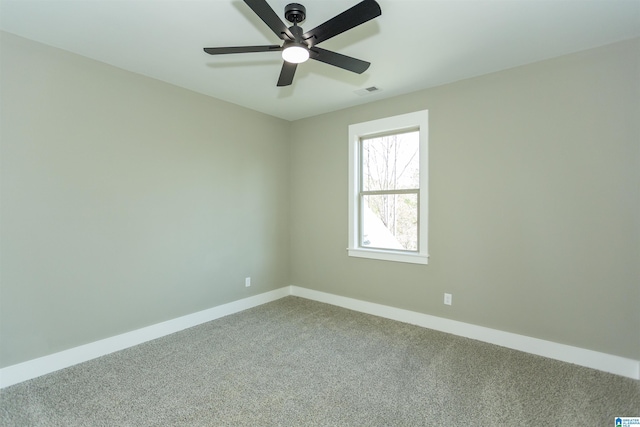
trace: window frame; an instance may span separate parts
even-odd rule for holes
[[[428,109],[414,112],[370,121],[349,125],[349,219],[348,256],[355,257],[420,264],[428,264],[428,117]],[[361,244],[362,211],[361,206],[361,184],[362,174],[361,139],[406,132],[418,129],[419,135],[419,163],[420,173],[418,195],[418,251],[409,251],[364,247]]]

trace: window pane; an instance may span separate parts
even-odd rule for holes
[[[406,194],[366,195],[362,196],[362,247],[418,251],[418,194]]]
[[[419,189],[419,131],[413,131],[405,133],[362,139],[362,191],[373,191],[403,189]]]

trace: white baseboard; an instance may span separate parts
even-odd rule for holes
[[[291,295],[334,305],[361,312],[481,341],[615,374],[635,379],[640,379],[640,361],[529,337],[397,308],[294,286],[288,286],[236,301],[129,332],[0,369],[0,389],[102,356],[158,338]]]
[[[294,286],[291,286],[291,295],[326,303],[369,314],[444,332],[542,356],[635,379],[640,379],[640,361],[539,339],[461,322],[383,305]]]
[[[0,369],[0,389],[62,369],[161,337],[213,320],[282,298],[290,294],[290,287],[286,286],[272,291],[239,300],[194,313],[115,336],[14,365]]]

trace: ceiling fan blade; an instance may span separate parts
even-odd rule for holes
[[[265,45],[263,46],[252,46],[230,47],[226,47],[204,48],[205,52],[212,55],[226,54],[241,53],[262,52],[273,51],[278,51],[282,48],[278,45]]]
[[[304,34],[303,37],[307,42],[310,47],[353,28],[381,15],[381,9],[378,3],[374,0],[364,0],[347,10]]]
[[[367,70],[371,64],[368,62],[327,50],[317,47],[310,48],[310,57],[313,59],[350,71],[360,74]]]
[[[280,39],[285,39],[285,35],[289,40],[294,40],[294,37],[288,28],[266,1],[267,0],[243,0],[267,25]]]
[[[294,63],[290,63],[286,61],[283,61],[283,66],[277,84],[278,87],[291,85],[297,66],[298,65]]]

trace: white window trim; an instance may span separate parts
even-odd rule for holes
[[[349,198],[348,204],[349,220],[349,234],[347,251],[349,256],[391,261],[421,264],[428,264],[428,123],[428,109],[416,112],[350,125],[349,130]],[[380,249],[366,248],[359,246],[359,221],[358,216],[359,178],[360,174],[359,143],[361,138],[387,133],[397,132],[419,128],[420,195],[419,230],[419,252],[408,252]]]

